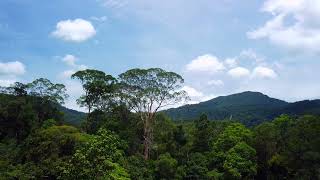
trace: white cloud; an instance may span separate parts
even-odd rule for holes
[[[78,64],[76,63],[78,59],[76,56],[69,54],[66,55],[61,59],[65,64],[71,68],[71,69],[63,71],[63,72],[59,74],[59,77],[63,79],[66,79],[72,77],[70,76],[76,72],[76,71],[88,69],[88,67],[87,66],[82,64]]]
[[[64,62],[68,65],[71,66],[76,66],[75,61],[76,63],[77,58],[73,55],[68,54],[64,56],[62,60]]]
[[[262,8],[262,11],[272,14],[272,18],[266,22],[263,26],[247,33],[248,37],[252,39],[257,39],[266,38],[271,42],[289,49],[296,50],[303,50],[306,52],[320,53],[320,22],[318,21],[320,17],[320,0],[266,0]]]
[[[221,71],[225,69],[225,67],[222,62],[220,62],[218,58],[212,55],[208,54],[205,55],[201,56],[200,56],[193,60],[188,64],[186,66],[187,71],[194,72],[202,72],[215,73]]]
[[[275,72],[275,71],[271,69],[266,67],[259,66],[257,67],[253,70],[252,77],[257,78],[269,78],[273,79],[277,77],[278,76]]]
[[[231,77],[237,78],[246,77],[250,75],[250,71],[247,69],[243,67],[238,67],[234,68],[228,71],[228,75],[233,76]]]
[[[216,86],[223,86],[224,84],[225,83],[221,80],[210,80],[210,82],[209,80],[207,84],[211,86],[211,85]]]
[[[243,59],[249,59],[253,60],[257,63],[261,63],[261,62],[265,61],[265,57],[262,56],[258,54],[252,49],[248,49],[241,51],[241,52],[238,58]]]
[[[181,106],[179,105],[191,104],[195,104],[205,101],[207,101],[216,97],[217,97],[217,95],[211,94],[205,94],[201,92],[190,86],[185,86],[181,89],[187,92],[190,98],[190,100],[186,102],[184,102],[181,104],[178,105]]]
[[[228,58],[224,61],[225,63],[228,67],[232,68],[236,66],[237,66],[237,62],[236,58]]]
[[[13,61],[15,62],[11,62],[1,63],[0,61],[0,75],[15,76],[24,74],[26,72],[25,67],[26,66],[22,63],[18,61]]]
[[[197,90],[192,87],[189,86],[185,86],[181,89],[185,91],[186,91],[191,98],[194,97],[202,97],[203,96],[202,92],[197,91]]]
[[[56,29],[53,33],[52,31],[52,35],[58,38],[65,40],[65,41],[80,42],[87,40],[92,37],[96,34],[96,31],[94,27],[91,23],[91,22],[86,20],[80,19],[76,19],[74,20],[66,20],[58,22],[56,26]]]

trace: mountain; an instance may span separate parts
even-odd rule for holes
[[[311,114],[316,115],[320,115],[320,100],[302,100],[304,101],[300,101],[292,103],[291,103],[278,111],[278,114],[283,114],[296,115]]]
[[[249,91],[240,93],[227,96],[221,96],[208,101],[202,102],[198,104],[187,105],[176,108],[169,109],[164,111],[168,116],[175,120],[189,120],[196,119],[203,113],[207,114],[209,119],[214,120],[223,120],[228,119],[237,120],[249,126],[258,124],[261,122],[273,119],[273,118],[282,114],[300,115],[303,114],[320,114],[320,100],[306,101],[291,103],[270,97],[259,92],[252,92]]]

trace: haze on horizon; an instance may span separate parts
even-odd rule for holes
[[[216,0],[191,1],[175,0],[152,1],[148,0],[83,0],[79,2],[59,0],[50,3],[38,0],[1,0],[0,5],[0,86],[7,86],[16,81],[27,82],[40,77],[44,77],[56,82],[66,84],[70,97],[66,106],[73,109],[79,109],[75,101],[82,93],[82,87],[78,82],[70,79],[70,75],[79,70],[90,68],[101,70],[115,76],[131,68],[141,68],[158,67],[181,74],[185,80],[184,90],[188,92],[192,103],[208,100],[219,95],[227,95],[244,91],[259,91],[271,97],[282,99],[290,102],[299,100],[320,98],[320,85],[318,81],[320,65],[320,0],[260,0],[256,1]]]

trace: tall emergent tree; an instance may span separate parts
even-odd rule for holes
[[[55,84],[50,81],[50,80],[43,78],[39,78],[30,83],[29,82],[26,86],[28,89],[30,95],[42,98],[45,101],[49,101],[55,103],[64,104],[64,101],[67,97],[68,99],[68,94],[65,92],[67,91],[64,84]],[[24,85],[20,86],[18,87],[24,87],[22,86]],[[20,89],[22,88],[17,88]]]
[[[106,110],[109,106],[111,102],[114,98],[111,96],[114,96],[115,89],[117,82],[116,78],[115,78],[110,75],[108,75],[101,71],[89,69],[85,70],[82,70],[77,72],[71,76],[73,79],[77,79],[81,81],[85,94],[80,97],[77,101],[77,102],[81,107],[85,107],[89,109],[88,110],[89,114],[94,109]]]
[[[187,93],[181,89],[184,79],[179,75],[173,72],[169,72],[159,68],[152,68],[148,69],[131,69],[126,72],[119,75],[120,89],[121,93],[120,100],[121,102],[126,104],[129,109],[139,114],[144,126],[144,158],[148,160],[150,152],[152,143],[153,127],[152,128],[155,118],[155,116],[159,109],[163,108],[170,105],[173,105],[183,100],[187,100],[188,98]]]
[[[30,95],[28,96],[38,97],[45,101],[61,104],[64,104],[64,99],[68,98],[68,94],[65,92],[67,91],[64,84],[55,84],[50,81],[50,80],[44,78],[40,78],[35,80],[30,83],[24,84],[20,82],[16,82],[10,86],[8,87],[0,87],[0,93],[9,94],[16,96],[25,96]]]

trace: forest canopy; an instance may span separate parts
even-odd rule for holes
[[[238,121],[221,119],[213,121],[205,114],[188,121],[174,121],[165,114],[158,111],[168,106],[188,100],[187,93],[182,88],[184,81],[182,77],[176,73],[157,68],[129,70],[115,77],[98,70],[91,69],[79,71],[72,75],[73,79],[79,80],[83,87],[84,94],[77,100],[78,104],[88,110],[80,126],[74,126],[68,123],[67,115],[60,108],[67,98],[66,89],[63,84],[56,84],[47,79],[41,78],[29,83],[16,82],[9,87],[1,87],[0,100],[0,179],[131,179],[135,180],[146,179],[255,179],[320,179],[320,116],[306,114],[298,116],[281,115],[274,119],[264,120],[258,125],[248,127]]]

